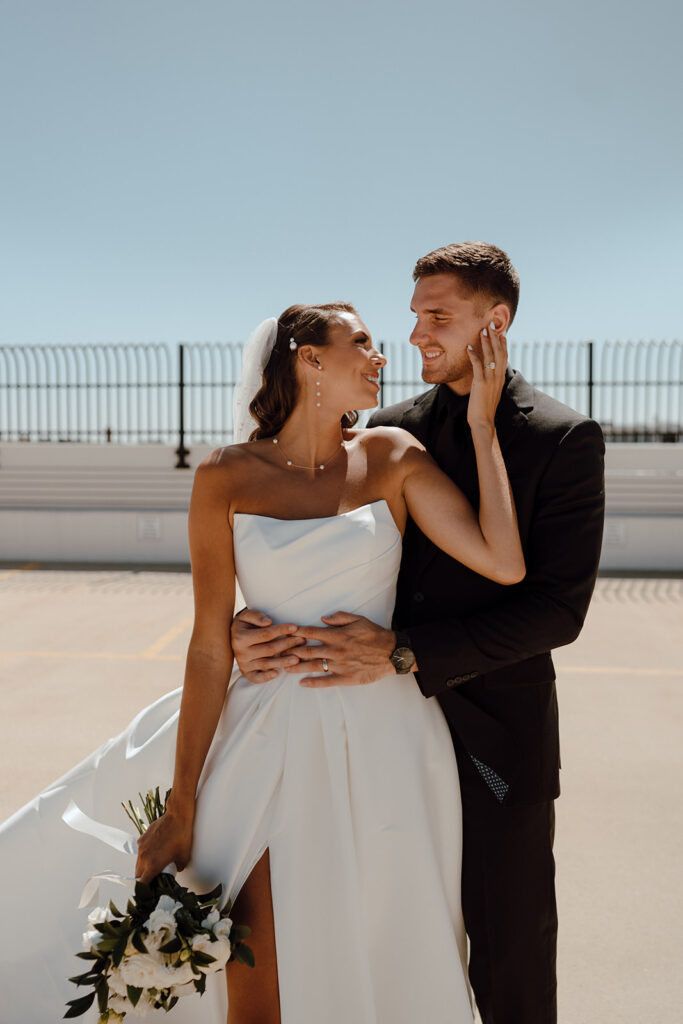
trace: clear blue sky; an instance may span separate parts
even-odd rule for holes
[[[415,258],[443,243],[466,239],[490,240],[508,250],[522,277],[522,300],[513,339],[674,337],[679,333],[683,238],[680,0],[573,0],[567,3],[433,0],[219,2],[215,0],[0,0],[0,136],[2,140],[0,342],[241,340],[256,322],[295,301],[353,300],[377,338],[405,339],[410,329],[411,271]]]

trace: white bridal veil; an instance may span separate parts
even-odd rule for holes
[[[263,372],[273,349],[277,335],[278,322],[276,318],[270,317],[261,322],[250,336],[244,348],[241,379],[235,387],[233,402],[233,443],[245,443],[257,425],[249,410],[250,403],[261,387]]]

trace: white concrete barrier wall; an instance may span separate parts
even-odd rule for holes
[[[172,564],[189,562],[187,535],[187,512],[183,510],[157,510],[147,511],[84,509],[48,509],[44,510],[0,510],[0,561],[56,562]]]
[[[176,457],[173,447],[162,445],[12,444],[0,445],[0,560],[13,561],[162,564],[188,563],[187,514],[195,468],[214,446],[193,446],[189,469],[175,469]]]
[[[188,562],[187,513],[194,469],[212,446],[194,446],[189,457],[190,469],[175,469],[175,450],[164,445],[109,446],[70,444],[0,444],[0,561],[166,564]],[[607,515],[600,567],[606,570],[656,570],[683,571],[683,444],[616,444],[608,446],[606,461]]]

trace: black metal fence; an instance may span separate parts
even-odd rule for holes
[[[104,443],[170,443],[178,446],[178,466],[184,465],[188,444],[226,444],[232,440],[232,395],[241,368],[241,344],[182,343],[175,349],[162,344],[59,346],[0,346],[0,441],[54,441]],[[608,439],[627,441],[683,441],[683,341],[573,342],[511,342],[509,361],[539,388],[600,421]],[[388,362],[383,377],[380,405],[389,405],[424,390],[418,354],[408,343],[385,342],[381,345]]]

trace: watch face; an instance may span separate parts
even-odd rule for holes
[[[413,651],[407,647],[398,647],[392,654],[391,659],[398,672],[408,672],[416,660]]]

